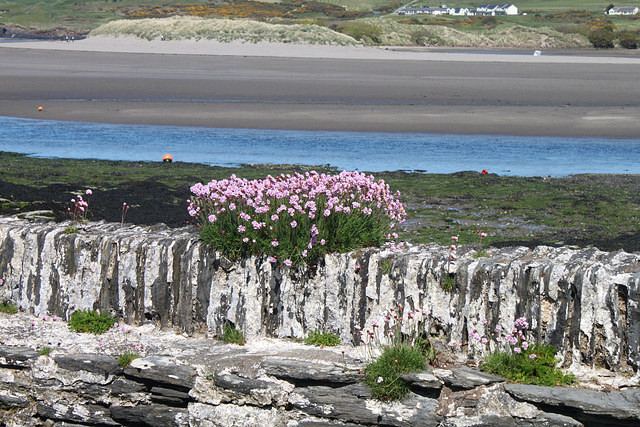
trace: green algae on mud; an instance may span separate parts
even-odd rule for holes
[[[425,174],[396,171],[375,173],[376,179],[384,179],[394,191],[399,190],[408,214],[407,222],[397,228],[402,239],[418,243],[436,242],[449,245],[452,236],[459,236],[460,244],[479,243],[478,229],[489,235],[481,241],[484,246],[539,245],[573,245],[581,247],[594,246],[607,251],[622,249],[628,252],[640,251],[640,175],[604,174],[577,175],[561,178],[537,177],[511,177],[473,172],[461,172],[450,174]],[[249,179],[263,178],[267,175],[315,170],[320,173],[335,173],[336,169],[329,166],[273,165],[248,165],[232,168],[177,162],[171,163],[60,159],[37,159],[18,154],[0,152],[0,205],[3,216],[43,210],[52,211],[57,220],[65,219],[72,198],[90,188],[94,191],[89,200],[88,219],[121,222],[123,202],[132,207],[125,218],[127,223],[146,225],[161,223],[174,227],[186,225],[190,219],[186,211],[187,201],[191,196],[189,189],[194,183],[227,178],[232,174]]]

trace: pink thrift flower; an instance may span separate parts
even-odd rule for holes
[[[377,383],[382,383],[384,380],[380,375],[377,379]]]
[[[288,259],[285,259],[284,262],[285,265],[290,267],[292,265],[292,261]]]
[[[515,347],[514,350],[515,353],[520,354],[521,352],[521,348],[517,347]]]
[[[534,355],[533,353],[529,355],[530,360],[531,359],[535,359],[537,357],[535,353]]]
[[[239,226],[238,227],[238,231],[240,232],[244,232],[246,230],[245,226],[241,225]]]
[[[274,263],[277,261],[275,257],[271,256],[268,258],[269,262]]]
[[[452,241],[454,242],[458,242],[459,238],[458,236],[452,236]]]
[[[214,223],[217,219],[216,215],[212,214],[208,216],[208,219],[210,223]]]
[[[277,214],[273,214],[271,217],[272,222],[273,221],[277,221],[279,218]]]
[[[246,243],[249,241],[249,238],[245,237],[244,239],[243,237],[243,242]]]
[[[322,244],[320,245],[325,245],[326,242],[325,239],[321,239],[320,243]]]
[[[274,240],[271,243],[271,244],[273,247],[277,247],[279,244],[280,243],[276,240],[278,239]]]
[[[91,189],[87,189],[85,193],[88,195],[91,195],[92,194],[92,190]]]
[[[296,228],[297,224],[297,223],[295,220],[290,223],[290,224],[292,228]]]

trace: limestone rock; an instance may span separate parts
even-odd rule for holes
[[[126,376],[141,381],[151,380],[159,383],[181,388],[188,391],[194,386],[195,382],[196,370],[190,366],[176,364],[175,359],[163,356],[149,356],[147,357],[134,359],[124,372]]]
[[[505,384],[504,389],[514,397],[518,399],[548,406],[561,408],[565,411],[570,411],[574,413],[573,417],[580,421],[587,423],[598,420],[612,424],[623,426],[640,425],[640,389],[632,389],[620,391],[603,392],[591,390],[577,389],[565,387],[547,387],[517,384]]]
[[[279,379],[298,381],[310,381],[337,384],[352,384],[358,382],[363,376],[354,372],[347,370],[343,367],[317,363],[311,363],[304,361],[281,359],[275,359],[262,362],[261,366],[267,375],[271,375]]]

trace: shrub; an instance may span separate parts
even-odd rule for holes
[[[639,39],[638,33],[630,31],[621,31],[618,36],[618,40],[620,44],[623,48],[630,49],[638,49]]]
[[[111,329],[114,325],[116,319],[106,313],[100,314],[93,310],[81,310],[75,312],[70,316],[69,323],[69,329],[76,332],[99,334],[101,334]]]
[[[349,251],[360,247],[379,246],[388,238],[398,238],[395,232],[391,233],[396,222],[403,222],[406,216],[402,203],[394,199],[388,185],[362,173],[345,171],[337,175],[320,175],[315,172],[274,177],[268,176],[262,180],[252,180],[240,179],[233,175],[228,179],[195,185],[190,189],[196,197],[189,203],[190,216],[196,217],[201,228],[201,239],[232,259],[252,254],[269,256],[269,261],[282,263],[288,266],[312,262],[324,253]]]
[[[304,340],[305,344],[309,344],[319,346],[336,346],[340,344],[341,340],[337,335],[318,330],[309,333],[309,336]]]
[[[612,30],[608,28],[599,28],[601,29],[596,29],[591,32],[588,37],[589,40],[595,48],[614,48],[614,44],[615,36]]]

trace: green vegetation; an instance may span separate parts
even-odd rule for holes
[[[12,314],[16,314],[18,311],[17,307],[11,301],[7,301],[5,302],[0,304],[0,313]]]
[[[49,356],[49,355],[52,350],[49,346],[45,346],[41,348],[38,353],[41,356]]]
[[[107,331],[113,327],[116,319],[106,313],[100,314],[93,310],[81,310],[73,313],[70,317],[68,324],[70,330],[77,332],[97,334],[101,334]]]
[[[402,398],[408,393],[409,389],[405,381],[400,378],[401,374],[423,371],[426,367],[427,359],[422,348],[404,345],[399,346],[389,347],[384,348],[382,354],[373,362],[368,365],[365,370],[365,383],[369,386],[374,397],[380,400],[394,400]]]
[[[335,346],[339,345],[341,341],[339,337],[332,333],[328,333],[324,331],[317,330],[315,331],[311,331],[308,336],[303,343],[318,346]]]
[[[385,260],[382,260],[379,265],[380,270],[383,275],[389,275],[392,269],[393,264],[393,260],[389,259]]]
[[[511,381],[526,384],[532,384],[544,386],[551,386],[571,384],[576,378],[571,374],[565,374],[560,370],[555,367],[558,361],[555,357],[556,351],[554,347],[545,343],[540,344],[536,343],[520,353],[516,353],[512,351],[497,351],[490,354],[484,359],[480,369],[506,378]]]
[[[637,16],[611,16],[603,14],[607,5],[599,1],[524,0],[516,4],[522,14],[515,16],[433,16],[429,15],[401,16],[392,13],[404,3],[390,0],[325,0],[304,2],[300,0],[236,1],[211,2],[207,0],[190,0],[185,3],[162,3],[155,0],[101,0],[41,2],[34,0],[2,0],[0,4],[0,24],[25,27],[52,36],[60,36],[65,33],[82,35],[94,30],[94,34],[131,34],[145,38],[164,36],[169,39],[190,38],[218,39],[223,41],[240,40],[255,42],[260,40],[330,44],[418,45],[431,44],[450,46],[546,48],[551,47],[590,47],[588,37],[591,32],[610,24],[616,32],[629,31],[636,34],[640,28],[640,21]],[[450,7],[476,7],[480,2],[459,1],[446,4]],[[421,0],[410,6],[436,6],[433,2]],[[615,6],[636,6],[632,1],[626,1]]]
[[[122,354],[118,356],[118,363],[121,367],[122,369],[126,369],[132,362],[135,359],[140,357],[139,353],[136,351],[127,350],[122,353]]]
[[[226,343],[236,344],[241,346],[246,344],[246,339],[244,335],[241,331],[237,330],[234,324],[229,322],[224,325],[223,331],[223,335],[221,340]]]

